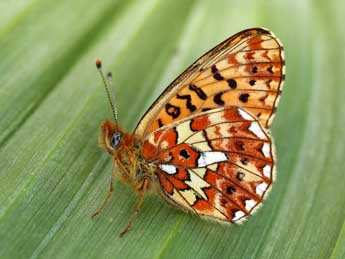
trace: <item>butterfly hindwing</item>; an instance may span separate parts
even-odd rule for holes
[[[256,117],[238,107],[228,106],[230,107],[217,108],[194,115],[164,127],[153,132],[144,141],[142,149],[144,159],[157,166],[156,174],[159,182],[162,196],[171,203],[179,207],[217,220],[229,222],[236,222],[253,212],[256,206],[259,205],[272,183],[274,164],[274,157],[270,135],[260,124]]]
[[[147,135],[161,127],[201,112],[216,108],[230,106],[240,106],[250,113],[256,116],[260,124],[264,127],[270,126],[282,89],[285,73],[285,64],[282,44],[270,31],[263,29],[248,29],[233,36],[218,45],[197,60],[168,87],[143,117],[136,129],[136,134],[143,136]]]

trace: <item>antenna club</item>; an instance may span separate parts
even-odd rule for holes
[[[108,72],[107,75],[108,78],[112,78],[112,73],[110,72]]]
[[[96,60],[96,65],[97,69],[101,69],[102,65],[102,61],[99,59]]]

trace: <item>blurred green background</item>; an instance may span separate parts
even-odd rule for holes
[[[95,1],[70,1],[21,0],[0,2],[0,253],[0,258],[297,258],[345,258],[345,175],[343,162],[345,157],[345,87],[344,58],[345,28],[344,24],[345,1],[275,1],[262,0],[252,1],[178,1],[174,0],[120,1],[111,0]],[[239,31],[251,27],[265,27],[271,29],[281,40],[285,47],[287,70],[285,88],[272,129],[278,153],[278,166],[277,181],[263,207],[243,225],[229,227],[197,218],[167,206],[158,196],[147,196],[132,229],[122,240],[117,236],[127,222],[134,209],[137,199],[130,189],[116,181],[115,192],[109,206],[95,221],[89,217],[102,202],[107,192],[112,164],[110,157],[97,147],[98,124],[105,118],[112,118],[100,78],[94,66],[95,58],[102,58],[106,70],[112,70],[116,82],[120,121],[128,129],[132,130],[143,113],[165,87],[195,59],[219,42]]]

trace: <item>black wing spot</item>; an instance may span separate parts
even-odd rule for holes
[[[237,172],[236,177],[239,181],[242,181],[244,177],[244,173],[240,172]]]
[[[162,120],[159,118],[158,120],[158,124],[159,128],[163,126]]]
[[[200,88],[193,84],[190,84],[189,87],[190,90],[195,92],[200,99],[205,100],[207,99],[207,96],[205,92]]]
[[[232,79],[228,79],[230,80],[227,80],[228,84],[231,89],[236,89],[237,85],[237,84],[236,80]]]
[[[213,77],[215,77],[213,78],[219,81],[224,80],[224,79],[223,75],[222,77],[220,73],[215,73]]]
[[[250,80],[249,83],[251,86],[255,85],[256,81],[257,80]]]
[[[179,155],[186,159],[186,160],[190,158],[190,154],[184,149],[182,149],[181,151],[180,149]]]
[[[223,100],[221,99],[223,94],[223,92],[220,92],[220,93],[214,96],[213,100],[217,105],[222,106],[225,104]]]
[[[233,194],[236,190],[234,187],[230,186],[228,186],[226,190],[227,193],[229,194]]]
[[[168,102],[165,106],[165,109],[167,113],[168,114],[174,119],[178,117],[179,116],[181,112],[180,113],[180,108],[176,106],[169,103]]]
[[[253,74],[254,73],[257,73],[258,71],[258,69],[255,65],[252,69]]]
[[[247,158],[243,158],[240,160],[243,165],[247,165],[248,163],[248,159]]]
[[[219,81],[224,80],[224,78],[219,72],[216,66],[217,65],[213,65],[211,68],[211,72],[213,73],[214,80],[215,79]]]
[[[245,103],[248,102],[249,94],[247,93],[243,93],[245,94],[241,94],[239,97],[239,100]]]
[[[192,104],[191,100],[191,96],[189,95],[177,95],[178,100],[179,99],[183,99],[186,100],[186,107],[192,112],[194,112],[196,110],[196,106]]]
[[[212,65],[211,70],[213,74],[217,73],[218,71],[217,67],[215,66],[217,65]]]

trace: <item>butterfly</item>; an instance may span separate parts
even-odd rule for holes
[[[107,205],[112,193],[116,167],[121,181],[130,185],[139,196],[136,208],[126,227],[120,234],[121,237],[130,229],[143,201],[144,195],[150,190],[155,191],[167,202],[177,208],[209,219],[226,223],[240,223],[257,209],[271,188],[275,175],[276,161],[273,142],[269,129],[272,123],[281,94],[285,75],[285,64],[283,46],[270,30],[259,28],[253,28],[239,32],[216,46],[198,59],[172,82],[142,117],[132,134],[127,132],[119,126],[114,98],[109,90],[112,75],[108,73],[108,82],[103,74],[101,60],[95,62],[100,71],[113,112],[114,121],[106,120],[102,122],[99,137],[99,144],[112,156],[114,163],[109,192],[103,204],[93,216],[98,215]]]

